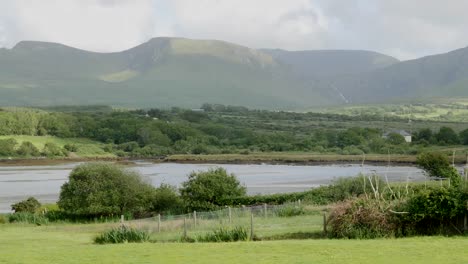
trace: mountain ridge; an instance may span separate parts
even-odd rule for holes
[[[354,103],[371,103],[404,98],[414,98],[447,95],[467,95],[468,73],[468,47],[450,52],[407,61],[402,61],[379,52],[359,50],[321,50],[289,51],[278,49],[253,49],[245,46],[218,40],[196,40],[184,38],[157,37],[131,48],[116,52],[97,52],[84,50],[58,43],[37,41],[21,41],[10,49],[0,49],[0,105],[33,105],[44,106],[62,104],[107,104],[119,106],[142,107],[174,106],[197,107],[204,103],[222,103],[258,108],[293,110],[321,106]]]

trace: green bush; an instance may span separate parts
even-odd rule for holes
[[[417,165],[426,172],[429,177],[434,177],[445,178],[450,179],[452,185],[459,185],[462,179],[460,175],[454,167],[450,163],[446,155],[439,153],[421,153],[417,158]]]
[[[34,197],[30,197],[27,199],[11,205],[11,209],[17,213],[21,212],[25,212],[34,214],[41,206],[40,202],[36,199]]]
[[[94,242],[97,244],[107,244],[128,243],[138,243],[145,242],[149,241],[150,237],[149,233],[146,231],[133,228],[122,225],[122,226],[104,232],[94,238]]]
[[[160,187],[156,188],[154,192],[154,196],[152,200],[152,204],[151,211],[161,213],[166,213],[175,214],[182,213],[184,207],[183,202],[177,192],[177,189],[173,186],[165,184],[161,184]]]
[[[201,235],[197,237],[197,241],[202,242],[227,242],[244,241],[248,240],[248,236],[247,231],[245,228],[241,227],[236,227],[232,229],[222,228],[220,228],[204,235]]]
[[[64,149],[70,152],[77,152],[79,149],[77,145],[75,144],[65,144],[64,147]]]
[[[181,196],[188,208],[186,209],[199,211],[208,210],[212,210],[224,205],[224,201],[232,197],[240,197],[246,195],[246,188],[240,184],[234,174],[228,174],[224,168],[217,168],[215,169],[211,169],[205,172],[192,172],[189,176],[188,181],[182,183],[182,187],[180,190]]]
[[[423,235],[440,234],[448,234],[452,233],[457,234],[459,231],[453,228],[458,220],[464,218],[467,209],[468,195],[468,190],[458,187],[444,188],[446,187],[432,187],[419,191],[409,198],[402,210],[409,212],[400,218],[406,227],[407,232]]]
[[[4,224],[8,222],[8,217],[5,215],[0,215],[0,224]]]
[[[17,213],[14,213],[9,215],[9,219],[8,219],[10,223],[24,223],[40,225],[46,224],[49,222],[47,218],[41,215],[39,215],[27,212],[21,212]]]
[[[65,155],[65,152],[59,146],[54,143],[50,142],[49,142],[44,145],[44,148],[42,152],[43,154],[44,155],[48,157],[60,157]]]
[[[6,157],[13,156],[16,154],[15,151],[15,146],[17,145],[17,141],[15,139],[11,138],[12,139],[6,139],[0,140],[0,157]]]
[[[30,157],[28,156],[35,157],[40,156],[40,152],[32,143],[28,141],[23,141],[17,151],[17,154],[21,156]]]
[[[357,177],[351,177],[339,178],[333,181],[332,184],[327,187],[326,195],[328,196],[328,200],[332,202],[342,201],[353,197],[357,197],[366,193],[373,193],[371,182],[374,186],[378,186],[381,188],[385,185],[384,181],[379,177],[375,175],[369,178],[363,175],[361,175]]]

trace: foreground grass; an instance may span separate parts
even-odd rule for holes
[[[468,263],[468,238],[425,237],[401,239],[360,240],[304,240],[220,243],[197,243],[193,244],[177,243],[153,243],[109,245],[96,245],[92,243],[93,233],[83,232],[80,226],[76,226],[75,232],[65,231],[61,228],[11,225],[0,225],[0,263],[176,263],[324,263],[447,263]]]

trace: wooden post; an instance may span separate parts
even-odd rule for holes
[[[250,239],[253,240],[254,236],[254,227],[253,216],[253,212],[251,209],[251,220],[250,218],[251,222]]]
[[[455,166],[455,155],[456,151],[454,149],[452,159],[452,164],[454,168]]]
[[[466,232],[468,229],[468,218],[466,214],[465,213],[464,222],[464,231]]]
[[[196,228],[197,222],[197,213],[195,210],[193,214],[194,218],[194,225]]]
[[[124,222],[124,215],[121,215],[120,223],[123,224]]]
[[[326,214],[323,214],[323,230],[325,236],[327,233],[327,219]]]
[[[301,205],[301,200],[299,198],[298,202],[299,208]]]
[[[264,217],[267,218],[267,205],[268,204],[264,203]]]
[[[161,216],[162,215],[158,214],[158,233],[160,233],[161,229]]]
[[[230,225],[232,222],[232,216],[231,207],[228,207],[229,222]]]
[[[183,237],[186,238],[187,236],[187,228],[186,221],[186,217],[184,217],[184,228]]]

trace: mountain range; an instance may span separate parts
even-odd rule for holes
[[[355,103],[370,103],[435,96],[468,96],[468,48],[409,61],[400,61],[390,56],[370,51],[340,50],[290,51],[274,49],[253,49],[228,42],[213,40],[195,40],[180,38],[155,38],[138,46],[121,52],[101,53],[86,51],[56,43],[32,41],[22,41],[11,49],[0,49],[0,105],[40,106],[61,105],[102,104],[125,107],[168,107],[175,106],[195,108],[204,103],[217,103],[269,109],[303,109],[311,107]]]

